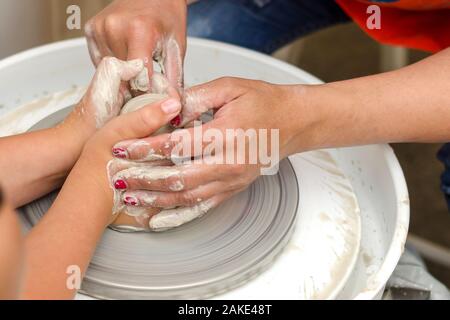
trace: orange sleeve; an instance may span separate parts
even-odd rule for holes
[[[450,46],[450,9],[440,9],[419,11],[415,10],[407,10],[391,7],[384,7],[380,5],[381,11],[381,29],[367,29],[366,22],[370,14],[366,13],[367,8],[370,4],[352,0],[336,0],[339,6],[368,34],[376,40],[382,43],[401,46],[435,52],[442,50]]]

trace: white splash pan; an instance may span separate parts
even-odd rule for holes
[[[303,205],[318,211],[307,211],[313,222],[320,222],[321,230],[317,231],[312,224],[297,226],[297,230],[285,251],[270,269],[244,286],[216,297],[225,299],[256,298],[274,299],[279,298],[296,299],[311,298],[370,299],[379,298],[386,282],[393,271],[403,250],[409,219],[409,205],[407,189],[400,166],[390,147],[385,144],[313,152],[290,157],[298,178],[306,184],[300,186],[300,201],[302,201],[302,189],[308,188],[309,194],[317,193],[317,197],[307,199],[312,203],[300,205],[300,213]],[[0,136],[23,132],[40,120],[60,109],[77,102],[94,72],[89,60],[84,39],[76,39],[33,49],[0,61]],[[287,84],[298,83],[317,84],[321,81],[299,69],[267,56],[237,47],[215,42],[197,39],[189,39],[189,48],[186,63],[187,84],[202,83],[223,76],[232,76],[265,80],[270,82]],[[313,252],[322,252],[313,239],[327,233],[325,221],[329,215],[334,219],[343,218],[333,205],[333,197],[339,200],[340,213],[357,217],[360,210],[360,231],[358,218],[353,221],[354,235],[343,233],[339,239],[342,243],[341,247],[332,245],[337,239],[329,239],[326,249],[347,252],[317,257]],[[316,268],[304,268],[294,253],[305,243],[298,243],[300,233],[309,235],[310,242],[304,248],[316,263]],[[308,176],[309,170],[301,170],[309,165],[322,166],[323,178]],[[324,181],[330,177],[333,181],[330,190],[318,190],[329,186],[314,181]],[[312,275],[313,281],[305,281],[303,276],[294,276],[302,273]],[[19,111],[17,107],[38,99],[39,103],[28,104]],[[342,184],[347,187],[334,192],[335,184]],[[330,198],[318,196],[330,191]],[[280,288],[279,277],[285,278]],[[330,226],[336,228],[336,221]]]

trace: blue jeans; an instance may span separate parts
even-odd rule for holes
[[[443,145],[443,146],[439,151],[437,156],[440,161],[444,164],[444,168],[445,168],[443,173],[441,176],[441,189],[444,194],[447,204],[449,211],[450,209],[450,144],[448,143]]]
[[[202,0],[191,5],[188,12],[188,36],[204,38],[226,42],[269,54],[298,38],[312,32],[335,24],[349,21],[348,17],[333,0]]]

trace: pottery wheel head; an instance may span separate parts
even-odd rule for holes
[[[280,165],[279,171],[276,175],[259,177],[246,191],[242,192],[202,217],[176,229],[161,233],[122,233],[107,229],[97,248],[82,285],[82,292],[95,297],[110,299],[190,299],[210,297],[230,290],[245,283],[265,270],[281,252],[292,234],[298,206],[299,192],[295,173],[289,161],[285,159]],[[30,228],[37,223],[49,208],[56,197],[57,191],[22,208],[25,228]],[[71,109],[66,108],[44,119],[34,126],[32,130],[52,126],[61,121]]]

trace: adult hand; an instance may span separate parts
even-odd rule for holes
[[[186,0],[116,0],[102,11],[95,16],[86,24],[85,31],[92,60],[97,67],[104,56],[114,56],[122,60],[143,59],[146,68],[132,84],[133,89],[141,91],[152,91],[150,80],[153,74],[153,60],[159,62],[171,86],[178,89],[183,88],[183,64],[186,48],[186,23],[187,7]]]
[[[70,115],[60,124],[55,127],[0,139],[0,147],[10,156],[0,159],[0,174],[10,196],[10,203],[15,207],[21,206],[48,193],[56,188],[60,187],[78,159],[87,140],[110,119],[118,114],[122,106],[123,96],[119,94],[119,87],[122,80],[128,80],[140,72],[144,67],[142,61],[136,60],[128,62],[120,61],[115,58],[105,58],[100,65],[92,82],[86,94]],[[29,161],[32,156],[33,161]]]
[[[125,101],[129,98],[120,93],[120,86],[123,82],[131,79],[141,72],[144,67],[143,61],[138,59],[130,61],[122,61],[112,57],[105,57],[100,63],[86,93],[82,99],[63,123],[57,126],[60,137],[63,138],[68,149],[67,153],[71,155],[70,162],[66,167],[71,168],[79,157],[84,145],[99,128],[103,127],[110,120],[118,115]]]
[[[309,112],[304,98],[307,87],[299,85],[295,86],[275,85],[259,81],[230,78],[224,78],[186,90],[185,107],[178,121],[181,126],[192,121],[208,110],[215,110],[214,119],[201,127],[202,136],[198,137],[195,132],[200,128],[195,127],[168,134],[136,140],[124,141],[115,145],[116,156],[135,161],[141,161],[150,153],[160,158],[175,160],[174,155],[179,156],[178,137],[183,136],[183,145],[188,147],[191,156],[203,156],[202,161],[178,164],[173,169],[174,173],[164,179],[152,179],[152,175],[140,175],[138,169],[129,169],[128,175],[121,177],[121,185],[127,190],[123,197],[133,199],[133,206],[150,206],[166,208],[175,207],[191,207],[210,198],[215,205],[244,189],[261,174],[261,168],[276,164],[278,160],[296,152],[303,151],[314,145],[316,129],[320,124],[316,112]],[[209,154],[205,150],[211,151],[211,135],[223,137],[223,143]],[[249,135],[242,141],[242,133],[252,131],[257,135]],[[226,159],[230,151],[229,146],[233,146],[231,162]],[[259,142],[255,145],[255,141],[263,141],[266,137],[267,144]],[[239,162],[238,157],[245,160]],[[201,146],[197,147],[199,139]]]

